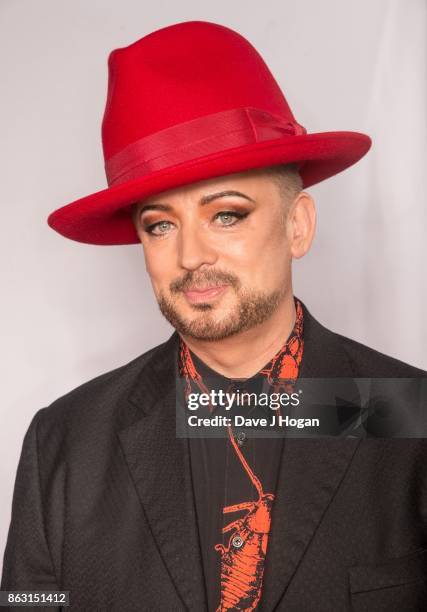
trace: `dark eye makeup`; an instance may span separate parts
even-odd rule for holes
[[[213,218],[215,220],[225,216],[233,217],[234,221],[231,223],[225,223],[219,225],[222,227],[231,227],[235,225],[247,217],[251,213],[248,211],[244,212],[240,212],[229,210],[223,210],[215,214]],[[156,228],[165,223],[171,223],[170,221],[164,220],[159,221],[148,225],[142,225],[145,232],[153,236],[160,236],[165,235],[161,232],[159,233],[155,233]]]

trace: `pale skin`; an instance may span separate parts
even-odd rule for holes
[[[276,181],[264,170],[255,170],[207,180],[160,193],[135,204],[133,216],[135,227],[143,248],[146,266],[157,300],[165,299],[178,317],[190,328],[189,333],[178,332],[192,351],[212,369],[230,378],[247,378],[253,376],[279,351],[292,331],[296,316],[292,286],[292,260],[301,258],[308,252],[314,236],[316,221],[315,205],[312,197],[303,190],[286,202]],[[237,317],[239,306],[246,295],[266,295],[272,311],[263,321],[216,339],[209,339],[210,330],[224,331]],[[276,301],[269,300],[268,295],[276,295]],[[283,213],[285,205],[287,212],[285,219]]]

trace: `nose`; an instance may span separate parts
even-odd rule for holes
[[[213,246],[209,243],[205,234],[201,229],[192,225],[187,227],[181,227],[180,231],[178,253],[179,265],[186,270],[195,270],[204,264],[213,265],[217,259],[217,254]]]

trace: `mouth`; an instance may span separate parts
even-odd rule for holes
[[[213,300],[218,297],[224,293],[228,286],[229,285],[223,285],[217,286],[206,287],[202,289],[198,288],[190,288],[183,292],[189,302],[194,303],[198,303],[205,302]]]

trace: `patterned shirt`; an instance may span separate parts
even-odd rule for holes
[[[227,426],[226,437],[196,437],[189,440],[193,485],[209,612],[221,612],[227,610],[256,610],[261,597],[263,574],[273,505],[283,446],[283,437],[259,437],[251,428]],[[248,379],[229,379],[214,371],[195,355],[180,338],[179,370],[183,383],[184,396],[188,397],[189,393],[207,393],[213,389],[228,392],[238,390],[255,394],[290,391],[298,375],[303,352],[303,313],[301,303],[295,298],[296,318],[294,327],[287,341],[271,360],[255,375]],[[269,406],[249,406],[244,406],[245,416],[255,417],[267,417],[270,410]],[[220,412],[216,406],[210,406],[209,413]],[[228,413],[233,417],[233,407]]]

